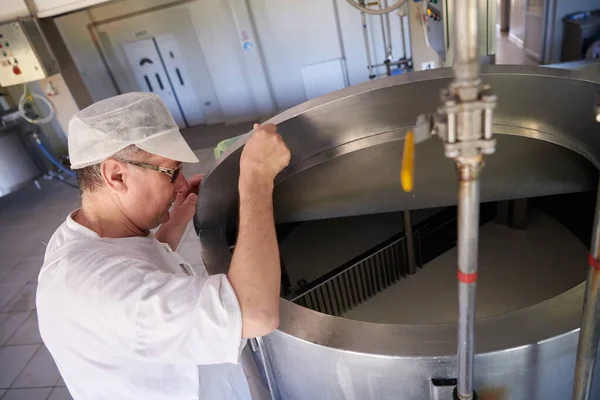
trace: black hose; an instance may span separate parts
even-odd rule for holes
[[[79,186],[71,183],[66,180],[63,178],[59,176],[58,175],[57,179],[66,185],[70,187],[75,189],[79,189]]]

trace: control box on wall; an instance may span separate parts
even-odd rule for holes
[[[55,74],[59,72],[58,65],[36,19],[24,19],[0,25],[0,86],[4,87],[39,80]]]

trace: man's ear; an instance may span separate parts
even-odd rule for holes
[[[100,167],[100,171],[102,175],[104,181],[107,187],[116,192],[122,193],[127,190],[126,177],[126,170],[122,164],[117,161],[112,159],[109,159],[102,162]]]

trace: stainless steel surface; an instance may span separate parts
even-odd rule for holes
[[[250,339],[250,345],[257,364],[262,367],[263,378],[271,400],[276,400],[280,399],[279,393],[274,376],[268,352],[263,343],[263,338],[260,337],[256,338]]]
[[[415,191],[409,195],[402,193],[398,179],[403,133],[412,127],[417,115],[431,110],[437,103],[439,90],[450,83],[451,70],[443,69],[395,76],[348,88],[297,106],[273,118],[293,153],[290,165],[277,179],[274,202],[278,222],[328,218],[456,204],[456,178],[452,171],[452,161],[445,158],[439,142],[430,140],[417,146]],[[431,399],[431,378],[456,378],[457,324],[412,325],[367,323],[330,316],[282,300],[280,329],[263,338],[281,399],[339,398],[344,399]],[[599,82],[572,71],[534,67],[482,66],[483,82],[491,84],[501,101],[496,109],[493,130],[498,142],[498,153],[488,159],[481,181],[482,202],[590,190],[597,186],[600,146],[593,105]],[[473,383],[480,398],[513,399],[564,399],[570,397],[584,287],[583,283],[547,301],[504,314],[475,321],[475,358]],[[237,209],[237,182],[243,138],[220,158],[204,181],[197,216],[204,259],[210,273],[227,271],[231,256],[224,232],[235,228]],[[600,385],[592,385],[592,398],[600,397]]]
[[[33,179],[40,175],[40,171],[35,166],[30,157],[14,133],[4,133],[0,130],[0,197],[4,196],[17,190],[28,184]]]
[[[590,254],[590,265],[589,272],[585,288],[584,302],[581,320],[581,328],[579,336],[572,400],[586,400],[590,398],[592,388],[593,378],[600,337],[600,263],[600,195],[598,195],[594,220],[594,224]]]
[[[410,209],[403,212],[404,231],[405,233],[407,256],[407,273],[410,275],[414,274],[416,271],[416,269],[415,241],[414,240],[411,213]]]
[[[408,253],[406,237],[401,237],[373,254],[338,272],[334,271],[323,279],[317,280],[314,287],[309,288],[291,296],[290,300],[304,307],[333,316],[341,316],[386,289],[409,273],[405,255]]]

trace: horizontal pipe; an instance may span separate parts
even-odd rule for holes
[[[348,3],[359,10],[364,13],[378,15],[386,14],[395,10],[401,7],[405,4],[407,0],[399,0],[394,4],[392,6],[386,7],[382,9],[370,9],[363,4],[365,3],[361,1],[360,4],[352,0],[347,0]]]

